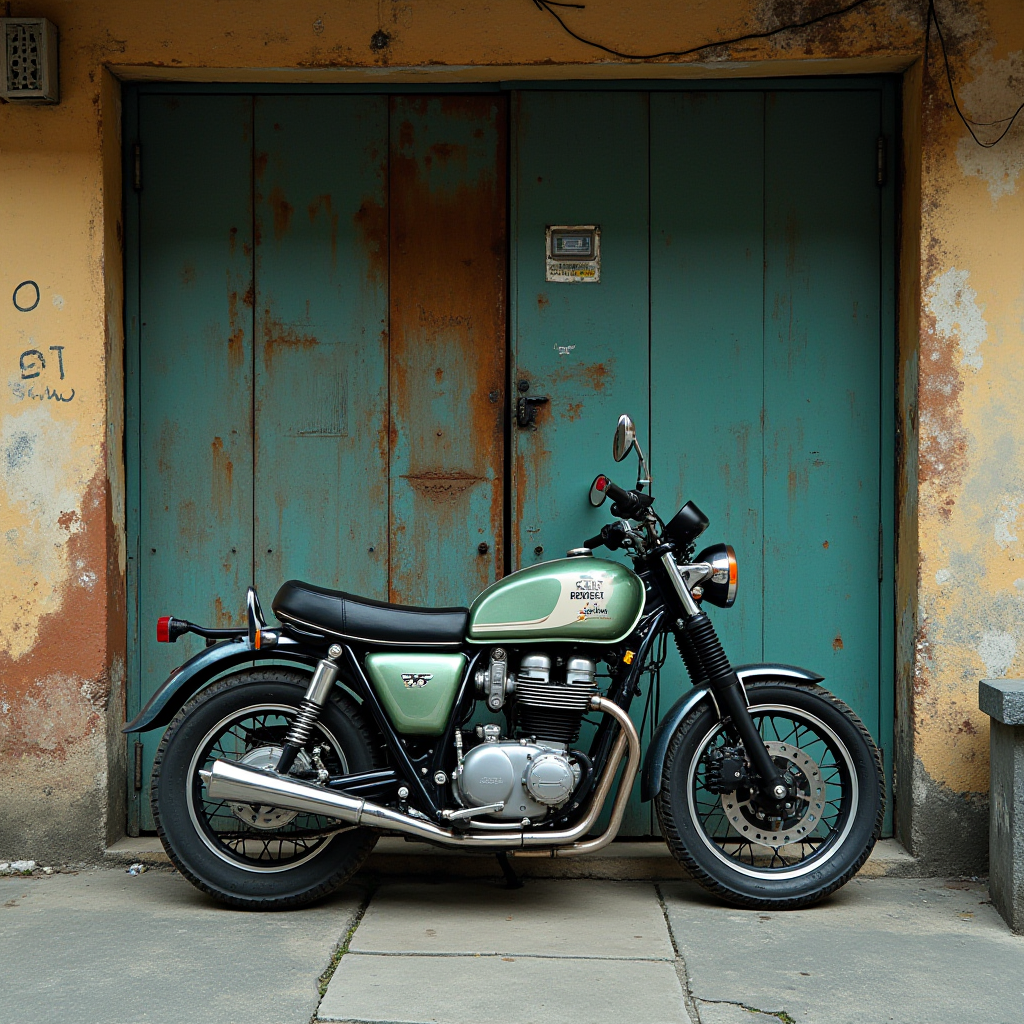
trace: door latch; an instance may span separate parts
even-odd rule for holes
[[[524,429],[529,428],[536,429],[537,407],[548,402],[549,398],[545,396],[530,397],[524,393],[529,390],[530,385],[528,380],[520,380],[517,386],[520,393],[516,405],[516,417],[519,428]]]

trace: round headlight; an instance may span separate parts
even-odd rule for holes
[[[727,608],[734,604],[737,591],[738,567],[735,552],[731,545],[717,544],[704,549],[695,557],[695,562],[708,562],[714,570],[711,577],[702,582],[703,599],[717,606]]]

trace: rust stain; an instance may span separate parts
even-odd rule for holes
[[[844,648],[844,644],[841,635],[837,634],[832,643],[832,647],[834,651],[839,651]]]
[[[238,228],[236,227],[231,227],[229,231],[229,252],[231,256],[235,256],[237,242]]]
[[[545,293],[539,293],[537,297],[537,304],[539,309],[542,310],[546,308],[550,305],[550,301]]]
[[[368,279],[382,284],[388,280],[389,220],[387,208],[374,196],[365,196],[352,219],[362,238],[364,250],[368,260]]]
[[[190,286],[196,282],[196,269],[193,263],[186,263],[183,268],[180,276],[183,286]]]
[[[569,403],[567,411],[567,417],[570,422],[575,422],[579,417],[583,407],[583,402],[577,403]]]
[[[390,222],[387,226],[390,257],[390,449],[407,454],[391,472],[408,481],[414,501],[401,498],[402,489],[392,489],[391,518],[390,591],[393,600],[409,602],[468,600],[500,574],[504,556],[503,516],[504,411],[490,396],[504,392],[506,330],[506,224],[504,114],[495,131],[495,103],[490,97],[455,97],[450,109],[477,127],[487,118],[497,140],[492,170],[448,174],[443,188],[432,189],[428,159],[459,160],[456,140],[466,129],[447,133],[436,108],[449,109],[438,99],[396,97],[391,100],[396,131],[392,133],[390,168]],[[441,556],[451,559],[450,583],[423,571]],[[489,545],[485,556],[476,551],[481,541]]]
[[[272,317],[268,308],[264,313],[263,322],[263,348],[264,362],[268,373],[272,367],[275,356],[279,351],[310,351],[316,348],[319,343],[318,338],[312,335],[301,334],[293,328]]]
[[[255,175],[257,179],[261,179],[266,171],[269,158],[269,152],[261,152],[256,154],[254,162],[255,166]]]
[[[77,522],[81,522],[77,510],[63,511],[58,517],[58,526],[70,532],[73,525]]]
[[[279,240],[289,231],[294,208],[287,200],[280,186],[276,186],[270,191],[269,200],[273,217],[275,239]]]
[[[828,549],[829,547],[829,541],[825,540],[822,545],[824,549]]]
[[[250,308],[254,307],[255,295],[255,289],[254,282],[251,281],[242,299],[243,303]]]
[[[308,207],[308,212],[311,225],[315,223],[317,216],[322,210],[330,223],[332,266],[337,266],[338,215],[333,208],[332,198],[330,194],[321,194]]]
[[[219,513],[223,513],[230,505],[232,500],[233,464],[225,453],[223,439],[216,435],[211,443],[212,463],[212,501],[214,509]]]
[[[245,354],[244,335],[244,328],[239,321],[238,312],[238,296],[237,291],[232,291],[228,297],[229,328],[228,347],[228,356],[229,368],[235,372],[243,366]]]

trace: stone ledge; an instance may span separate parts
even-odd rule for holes
[[[517,872],[526,877],[660,881],[687,878],[685,871],[672,857],[663,840],[619,840],[598,853],[575,858],[547,858],[511,859]],[[382,876],[496,877],[499,873],[494,855],[475,852],[446,851],[421,842],[409,842],[397,837],[384,837],[378,843],[363,871]],[[879,841],[859,873],[861,878],[919,877],[918,861],[893,838]],[[106,861],[121,864],[168,865],[170,861],[156,837],[126,838],[108,847],[104,855]]]
[[[1004,679],[992,679],[979,681],[979,709],[1001,724],[1011,726],[1024,726],[1024,680]]]

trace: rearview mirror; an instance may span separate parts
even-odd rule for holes
[[[603,475],[599,475],[594,481],[590,490],[589,497],[590,504],[594,507],[600,507],[605,502],[607,495],[607,486],[609,482],[607,477]]]
[[[628,415],[624,414],[620,416],[615,432],[613,443],[613,459],[617,462],[621,462],[632,450],[636,441],[636,432],[634,423]]]

